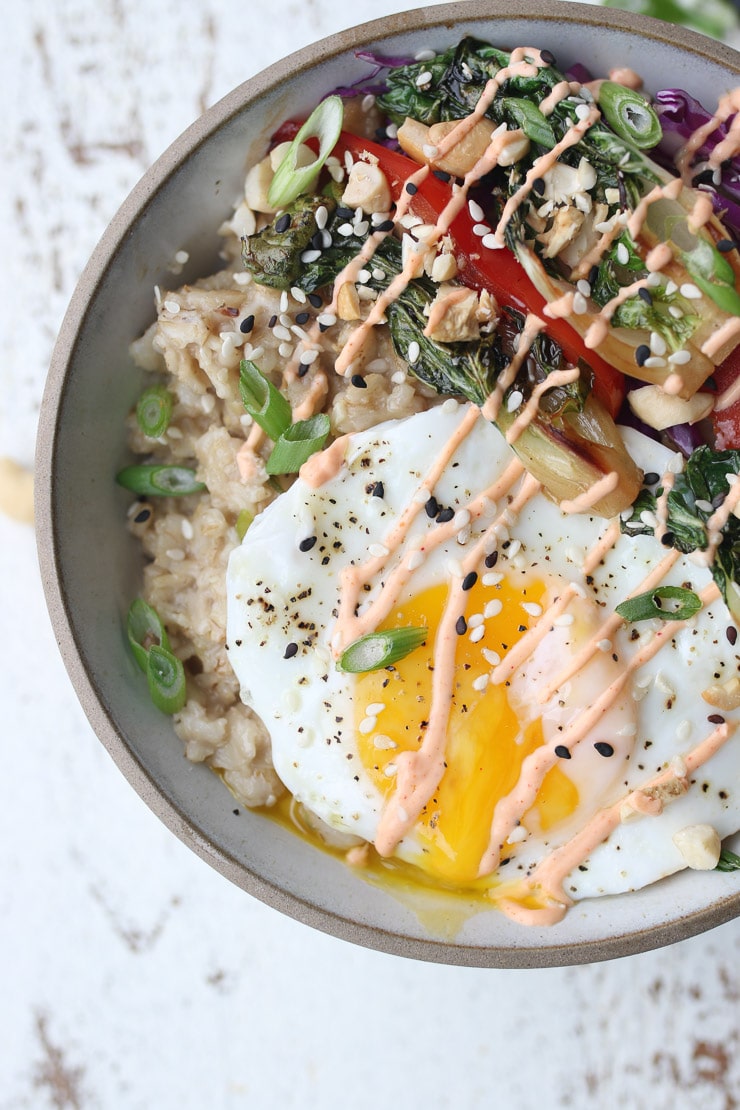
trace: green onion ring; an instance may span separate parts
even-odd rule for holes
[[[188,467],[156,464],[135,464],[124,468],[116,476],[117,483],[136,494],[150,496],[183,496],[204,490],[205,484],[197,480],[193,469]]]
[[[621,138],[639,149],[649,149],[657,145],[662,139],[662,128],[656,112],[641,93],[611,81],[603,81],[599,87],[598,96],[598,105],[612,130]]]
[[[158,613],[142,598],[138,598],[130,606],[127,618],[127,633],[130,646],[136,660],[142,671],[147,672],[149,652],[152,646],[159,646],[167,650],[171,649],[165,627]]]
[[[341,131],[343,119],[343,103],[339,96],[333,95],[328,97],[317,106],[297,133],[274,175],[268,191],[268,202],[272,208],[279,209],[289,204],[301,193],[308,189],[336,144]],[[298,147],[311,137],[319,138],[319,151],[316,159],[307,166],[296,167]]]
[[[398,628],[366,634],[360,637],[347,647],[337,661],[337,669],[349,673],[363,673],[378,670],[389,666],[404,658],[423,644],[429,635],[427,627],[405,626]]]
[[[616,606],[616,613],[626,621],[632,623],[655,618],[672,621],[688,620],[702,608],[701,599],[692,591],[683,587],[663,586],[628,599]],[[663,609],[659,603],[663,599],[676,601],[679,605],[674,610]]]
[[[323,447],[330,430],[330,423],[328,415],[321,413],[303,421],[299,421],[287,428],[277,441],[266,463],[267,475],[275,475],[296,473],[308,458]]]
[[[167,714],[174,714],[184,707],[187,695],[185,674],[182,662],[170,651],[154,644],[148,654],[147,679],[151,698],[156,708]]]
[[[246,410],[270,439],[276,442],[290,425],[292,417],[290,403],[251,360],[242,360],[240,364],[240,373],[239,388],[242,400]]]
[[[170,423],[173,405],[173,396],[162,384],[148,388],[141,394],[136,407],[136,417],[139,428],[144,435],[150,438],[158,438],[163,435]]]

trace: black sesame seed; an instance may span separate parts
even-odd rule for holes
[[[240,327],[240,331],[245,334],[249,334],[253,329],[255,323],[255,319],[254,315],[250,314],[241,322]]]
[[[643,481],[645,485],[649,486],[656,485],[660,479],[660,475],[656,472],[647,472],[644,476]]]
[[[457,620],[455,628],[457,635],[464,635],[467,630],[467,623],[464,616],[460,616]]]
[[[726,496],[724,493],[719,493],[711,500],[712,508],[717,509],[725,502]]]
[[[642,367],[651,354],[650,349],[646,344],[640,344],[635,351],[635,361],[638,366]]]
[[[140,510],[134,518],[134,522],[138,524],[144,523],[150,518],[152,514],[151,509],[145,508]]]
[[[374,230],[381,232],[389,232],[394,229],[395,225],[393,220],[388,219],[383,221],[376,226]]]
[[[372,497],[384,498],[384,485],[382,481],[375,482],[372,492]]]
[[[445,183],[449,182],[451,178],[450,174],[444,171],[440,170],[434,170],[433,174],[436,178]]]
[[[435,518],[439,511],[439,506],[436,497],[432,496],[425,502],[425,509],[427,516],[431,519]]]
[[[598,754],[604,757],[611,757],[614,753],[614,749],[612,745],[606,742],[600,742],[595,742],[594,747]]]
[[[316,293],[310,293],[306,296],[309,302],[314,308],[321,308],[323,304],[323,301],[320,295]]]
[[[471,571],[463,578],[461,587],[463,591],[468,591],[473,588],[478,578],[477,572]]]
[[[649,306],[651,306],[653,302],[653,298],[650,291],[647,287],[643,286],[638,290],[638,296]]]
[[[278,318],[277,314],[273,314],[270,318],[268,322],[268,328],[274,328],[277,322]]]
[[[599,275],[599,269],[598,265],[593,265],[590,271],[587,279],[590,285],[593,286],[595,285],[598,279]]]
[[[541,178],[536,178],[532,183],[532,188],[536,195],[540,196],[544,195],[545,189],[545,181]]]
[[[713,185],[714,181],[714,171],[708,168],[707,170],[701,171],[695,175],[692,180],[692,185],[697,186],[702,184]]]
[[[310,368],[310,364],[300,362],[297,371],[297,376],[302,379],[308,372]]]
[[[726,636],[729,643],[733,646],[736,644],[738,636],[737,628],[731,625],[726,628]]]
[[[311,550],[315,545],[317,541],[317,536],[312,536],[304,539],[298,544],[300,552],[307,552]]]
[[[708,722],[713,724],[720,725],[725,723],[725,718],[720,714],[712,714],[707,717]]]
[[[385,128],[382,127],[375,130],[375,137],[378,142],[383,143],[387,138],[387,133]]]
[[[331,325],[324,323],[320,323],[319,326],[319,330],[321,333],[325,333],[329,328]]]
[[[321,230],[318,230],[312,237],[310,242],[312,248],[320,251],[324,248],[324,237]]]
[[[723,253],[727,253],[738,248],[739,244],[738,241],[724,238],[716,242],[716,246],[719,251]]]
[[[284,654],[284,659],[289,659],[293,657],[297,654],[298,650],[298,644],[294,642],[290,642],[286,647]]]
[[[280,234],[285,232],[291,227],[291,217],[289,213],[285,213],[279,217],[275,224],[275,231]]]
[[[407,181],[405,186],[406,192],[410,195],[414,195],[418,192],[418,188],[412,181]]]
[[[310,315],[306,310],[296,314],[295,320],[296,324],[301,325],[301,326],[308,322],[310,318]]]
[[[341,220],[350,220],[354,218],[354,209],[349,208],[345,206],[339,206],[336,211],[336,217]]]
[[[485,561],[485,566],[490,569],[494,567],[498,560],[499,554],[497,549],[486,556]]]
[[[446,507],[438,512],[436,517],[437,523],[446,523],[450,521],[454,518],[455,513],[453,507]]]
[[[359,389],[363,389],[367,388],[367,384],[363,376],[359,374],[353,374],[350,379],[351,383],[354,387]]]
[[[670,547],[673,545],[674,539],[674,533],[670,531],[667,531],[661,535],[660,541],[663,546]]]
[[[554,749],[554,753],[558,758],[567,759],[571,759],[571,753],[567,746],[563,745],[557,745]]]
[[[556,60],[553,54],[549,50],[545,49],[545,50],[540,51],[540,56],[542,60],[546,65],[553,66],[556,64]]]

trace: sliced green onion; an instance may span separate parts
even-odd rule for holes
[[[246,410],[270,439],[276,441],[290,425],[292,417],[290,403],[251,360],[242,360],[240,364],[240,376],[239,387],[242,400]]]
[[[631,143],[639,149],[649,149],[657,145],[662,139],[662,128],[656,112],[640,93],[611,81],[603,81],[599,87],[598,98],[599,107],[612,129],[620,138]]]
[[[272,208],[278,209],[289,204],[301,193],[308,190],[339,138],[343,120],[343,103],[338,95],[328,97],[317,106],[297,133],[274,175],[268,191],[268,202]],[[316,159],[306,166],[297,167],[297,154],[299,146],[312,137],[319,138],[319,150]]]
[[[164,713],[174,714],[182,708],[186,700],[186,682],[184,669],[181,661],[170,651],[162,647],[153,645],[148,654],[147,677],[150,695],[155,706]]]
[[[148,496],[181,496],[205,490],[205,484],[197,480],[193,469],[187,467],[156,464],[134,465],[124,468],[115,476],[118,484],[135,493]]]
[[[138,598],[130,606],[127,618],[127,632],[129,643],[135,658],[142,671],[147,672],[149,651],[154,646],[160,646],[169,651],[170,646],[167,634],[161,619],[155,609],[142,599]]]
[[[662,586],[631,598],[616,606],[616,612],[628,622],[637,622],[654,618],[666,620],[688,620],[703,607],[700,598],[692,591],[682,587]],[[678,603],[674,609],[663,609],[660,604],[662,600],[674,601]]]
[[[401,660],[422,645],[427,638],[429,630],[425,627],[406,626],[381,632],[369,633],[360,637],[347,647],[337,662],[338,669],[350,673],[362,673],[377,670],[391,665]]]
[[[163,385],[157,385],[144,391],[137,402],[136,415],[138,425],[144,435],[151,438],[158,438],[163,435],[170,423],[173,405],[173,396]]]
[[[308,458],[323,447],[330,430],[330,422],[327,414],[318,414],[306,420],[299,421],[287,428],[277,441],[267,461],[266,470],[269,475],[274,475],[296,473]]]
[[[723,848],[720,854],[719,860],[716,866],[715,870],[724,872],[728,872],[740,870],[740,856],[728,849]]]
[[[501,99],[501,106],[506,114],[524,133],[530,140],[548,149],[552,149],[555,145],[557,140],[553,129],[548,120],[536,105],[532,101],[522,98],[506,97]]]
[[[243,540],[244,537],[254,519],[254,514],[247,509],[243,509],[239,513],[237,518],[235,527],[239,540]]]

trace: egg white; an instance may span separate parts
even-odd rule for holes
[[[336,669],[330,648],[338,604],[338,576],[344,566],[365,562],[372,544],[382,543],[397,518],[416,493],[430,463],[457,427],[468,407],[449,402],[403,421],[389,422],[350,437],[340,474],[314,490],[300,478],[256,519],[229,561],[227,640],[244,701],[261,717],[270,732],[275,770],[294,796],[328,825],[373,842],[385,801],[365,773],[358,751],[352,677]],[[639,690],[628,689],[617,707],[620,725],[636,734],[615,741],[615,757],[605,760],[588,740],[577,747],[565,770],[579,786],[580,804],[572,819],[547,833],[528,829],[505,873],[508,879],[529,871],[543,855],[565,839],[601,806],[613,803],[693,747],[713,729],[706,719],[713,710],[699,695],[707,686],[738,671],[738,656],[724,635],[730,617],[720,600],[701,613],[639,671]],[[740,783],[736,748],[732,741],[698,772],[696,788],[666,807],[660,818],[640,817],[622,825],[566,880],[565,890],[574,899],[638,888],[685,866],[671,836],[677,829],[700,822],[710,823],[724,837],[740,827]],[[499,568],[515,579],[535,575],[553,581],[581,583],[588,606],[608,614],[667,553],[653,537],[622,537],[587,582],[581,569],[584,555],[608,525],[584,515],[565,515],[541,494],[531,500],[508,529],[513,545],[501,551]],[[499,432],[480,417],[432,492],[440,503],[458,509],[490,485],[514,457]],[[448,577],[450,560],[460,560],[465,549],[454,536],[432,552],[415,573],[410,587],[414,594]],[[671,454],[638,434],[627,431],[630,450],[643,469],[664,472]],[[664,582],[700,590],[712,580],[708,570],[680,557]],[[546,636],[537,657],[544,668],[561,665],[570,650],[567,629],[556,628]],[[614,655],[626,661],[651,629],[639,626],[620,629],[611,642]],[[580,705],[598,698],[612,651],[595,660],[589,687],[572,695]],[[422,510],[412,525],[406,542],[419,545],[437,525]],[[536,678],[525,673],[512,680],[512,698],[531,702]],[[398,846],[397,856],[419,862],[420,844],[413,829]],[[473,527],[469,543],[493,521],[496,510],[493,504]],[[384,496],[375,496],[380,481]]]

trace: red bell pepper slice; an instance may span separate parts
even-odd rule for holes
[[[734,449],[740,449],[740,398],[725,409],[712,414],[712,421],[717,449],[723,450]],[[740,376],[740,347],[737,347],[720,366],[715,369],[713,376],[719,394],[734,385]]]
[[[519,262],[508,248],[486,251],[481,245],[481,237],[474,233],[475,222],[465,205],[451,224],[450,234],[455,244],[459,280],[472,287],[488,289],[501,305],[510,305],[526,313],[533,313],[547,321],[546,333],[560,345],[567,360],[575,366],[581,358],[594,371],[594,392],[613,418],[617,415],[625,395],[624,375],[590,349],[586,348],[577,332],[563,319],[549,319],[544,314],[545,300],[533,285]],[[364,150],[376,157],[389,182],[394,197],[399,198],[406,180],[420,168],[413,160],[380,144],[343,131],[333,153],[341,159],[346,150],[357,160]],[[411,200],[410,211],[427,223],[435,223],[453,195],[451,186],[430,173],[419,185]]]

